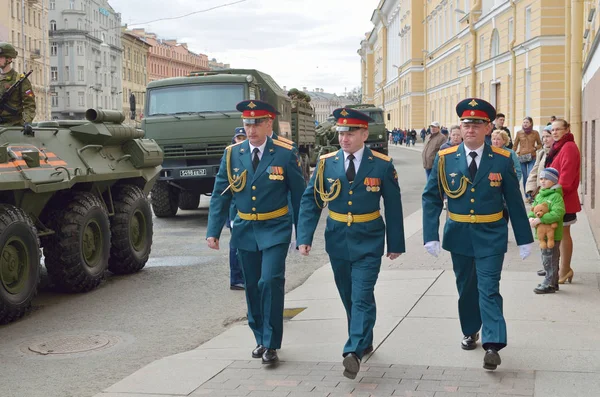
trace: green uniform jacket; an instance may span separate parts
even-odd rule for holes
[[[559,226],[555,229],[554,236],[555,241],[561,241],[563,236],[563,218],[566,212],[564,203],[562,187],[559,185],[554,185],[552,188],[546,189],[542,188],[536,196],[532,205],[532,208],[541,203],[547,203],[549,208],[549,212],[543,215],[541,219],[542,224],[551,224],[556,222]],[[529,218],[535,218],[536,216],[531,210],[528,214]]]
[[[479,167],[473,182],[469,182],[464,193],[456,198],[448,197],[448,212],[460,215],[488,215],[502,212],[504,208],[503,199],[506,203],[517,245],[524,245],[534,242],[513,162],[508,151],[485,144]],[[506,220],[502,218],[495,222],[481,223],[458,222],[448,219],[444,229],[443,248],[451,253],[478,258],[502,254],[507,251],[508,229]],[[439,218],[442,211],[444,191],[438,174],[440,155],[445,158],[445,177],[451,191],[457,189],[463,176],[469,178],[464,142],[459,145],[439,152],[436,156],[431,173],[422,196],[423,218],[423,232],[424,242],[439,241]]]
[[[230,188],[223,194],[229,184],[227,173],[226,149],[219,168],[210,202],[207,232],[207,237],[219,238],[228,216],[232,197],[235,196],[235,205],[240,212],[248,214],[268,213],[288,206],[288,192],[290,192],[291,212],[278,218],[262,221],[242,220],[236,213],[231,240],[234,247],[248,251],[260,251],[279,244],[290,243],[293,220],[297,220],[301,197],[305,188],[305,182],[300,169],[297,156],[290,145],[283,143],[276,144],[271,138],[267,138],[265,151],[255,172],[252,167],[251,154],[248,140],[230,147],[231,153],[231,161],[229,168],[233,175],[240,175],[246,170],[247,176],[244,188],[235,194]],[[273,179],[272,175],[283,177]]]
[[[3,125],[22,125],[26,122],[30,123],[34,120],[36,113],[36,105],[35,98],[31,84],[28,79],[25,79],[18,90],[14,91],[8,101],[8,105],[18,110],[18,114],[14,115],[4,110],[0,112],[0,116],[4,119]],[[12,69],[8,74],[0,75],[0,95],[4,94],[22,75]]]
[[[328,216],[325,233],[326,251],[332,257],[353,261],[369,256],[380,257],[384,254],[385,237],[387,233],[387,253],[404,253],[405,249],[401,195],[395,168],[389,157],[376,153],[365,147],[362,159],[353,184],[349,183],[346,177],[344,161],[344,154],[342,150],[321,157],[320,161],[325,161],[324,175],[324,189],[327,193],[336,180],[341,181],[341,190],[339,196],[328,203],[329,210],[342,214],[366,214],[379,211],[382,197],[385,208],[385,221],[380,217],[372,221],[360,223],[353,223],[349,226],[344,222],[335,221]],[[312,245],[313,238],[324,204],[315,190],[315,179],[317,172],[315,171],[302,198],[297,241],[297,245]],[[369,183],[379,183],[379,189],[367,189]]]

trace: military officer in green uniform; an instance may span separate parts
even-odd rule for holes
[[[35,117],[36,111],[36,107],[35,98],[31,84],[26,77],[19,88],[9,97],[7,102],[2,104],[3,106],[0,110],[0,125],[11,126],[23,126],[26,135],[33,135],[33,131],[31,123]],[[0,45],[0,96],[2,95],[24,75],[20,74],[12,68],[12,62],[18,55],[16,49],[10,43],[2,42]]]
[[[242,112],[243,123],[248,139],[244,142],[232,145],[226,148],[216,179],[210,203],[207,236],[208,247],[219,250],[219,238],[233,197],[238,211],[233,224],[231,241],[237,249],[244,276],[248,309],[248,321],[256,340],[257,346],[252,352],[252,358],[262,358],[263,363],[270,364],[278,361],[277,349],[281,347],[283,328],[285,262],[291,239],[293,220],[297,220],[300,202],[305,186],[297,155],[292,146],[268,136],[272,131],[273,120],[278,113],[269,103],[250,100],[238,103],[237,109]],[[291,206],[287,205],[289,192]]]
[[[499,286],[504,257],[507,250],[508,232],[507,222],[503,217],[504,199],[508,209],[520,255],[523,260],[530,254],[533,238],[512,160],[508,151],[485,144],[486,134],[491,130],[496,111],[492,105],[482,99],[468,98],[458,103],[456,110],[461,122],[462,144],[440,151],[435,159],[433,169],[422,196],[424,241],[426,250],[435,257],[440,253],[439,231],[439,217],[443,207],[444,192],[448,199],[448,219],[444,227],[443,249],[450,251],[459,295],[458,308],[463,337],[461,347],[466,350],[475,349],[479,338],[479,330],[482,329],[482,346],[485,350],[483,368],[494,371],[501,362],[499,351],[507,345],[506,325],[502,308],[503,302]]]
[[[376,308],[374,296],[374,288],[379,272],[387,233],[387,257],[393,260],[405,251],[405,246],[401,197],[397,174],[390,157],[371,150],[363,144],[369,136],[368,123],[374,121],[367,115],[354,109],[340,108],[332,112],[337,120],[337,128],[341,150],[321,156],[302,199],[298,229],[298,241],[300,253],[306,255],[310,253],[315,231],[323,208],[328,205],[329,209],[325,235],[326,250],[330,258],[336,284],[347,315],[349,336],[343,350],[344,376],[354,379],[359,371],[361,358],[373,350],[373,329],[376,319]],[[382,197],[385,208],[385,223],[379,210]]]

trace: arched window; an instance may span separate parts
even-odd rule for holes
[[[497,29],[494,29],[492,33],[491,46],[491,58],[496,57],[500,52],[500,40],[499,33]]]
[[[52,31],[56,31],[57,29],[56,21],[55,20],[51,20],[50,23],[50,30]]]

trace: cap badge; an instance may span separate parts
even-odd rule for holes
[[[349,115],[349,114],[344,108],[340,113],[341,115],[345,117],[345,116]]]
[[[469,105],[472,107],[478,106],[478,103],[473,99],[470,103],[469,101]]]
[[[476,115],[475,114],[475,111],[471,111],[470,114],[472,116]]]
[[[343,124],[347,124],[348,120],[347,119],[343,119]]]
[[[251,111],[250,114],[251,116],[255,116],[255,112],[253,111]]]
[[[256,107],[257,105],[252,102],[251,102],[247,105],[248,107],[248,108],[252,109]]]

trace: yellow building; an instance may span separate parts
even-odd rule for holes
[[[0,25],[0,41],[8,42],[15,46],[19,54],[18,58],[14,60],[13,66],[16,71],[23,73],[33,69],[33,73],[29,77],[35,93],[37,110],[35,121],[50,120],[50,105],[47,91],[50,66],[49,59],[48,28],[48,3],[41,0],[0,0]]]
[[[535,129],[541,130],[552,116],[565,117],[571,124],[571,129],[582,154],[582,200],[598,242],[600,243],[600,158],[600,145],[595,126],[600,118],[600,108],[596,105],[595,96],[600,90],[600,65],[598,0],[381,0],[371,18],[374,28],[361,43],[361,76],[364,96],[363,101],[371,100],[386,110],[389,130],[394,127],[419,129],[436,120],[447,127],[458,122],[454,107],[461,98],[474,96],[487,100],[507,116],[507,125],[514,136],[526,116],[533,117]],[[410,57],[403,57],[407,45]],[[409,68],[402,62],[411,62]]]
[[[140,121],[143,113],[145,102],[145,93],[148,80],[147,67],[148,54],[151,46],[145,39],[123,28],[122,32],[123,60],[123,111],[126,116],[126,122]],[[135,109],[134,118],[132,118],[131,105],[131,101],[135,101]]]

